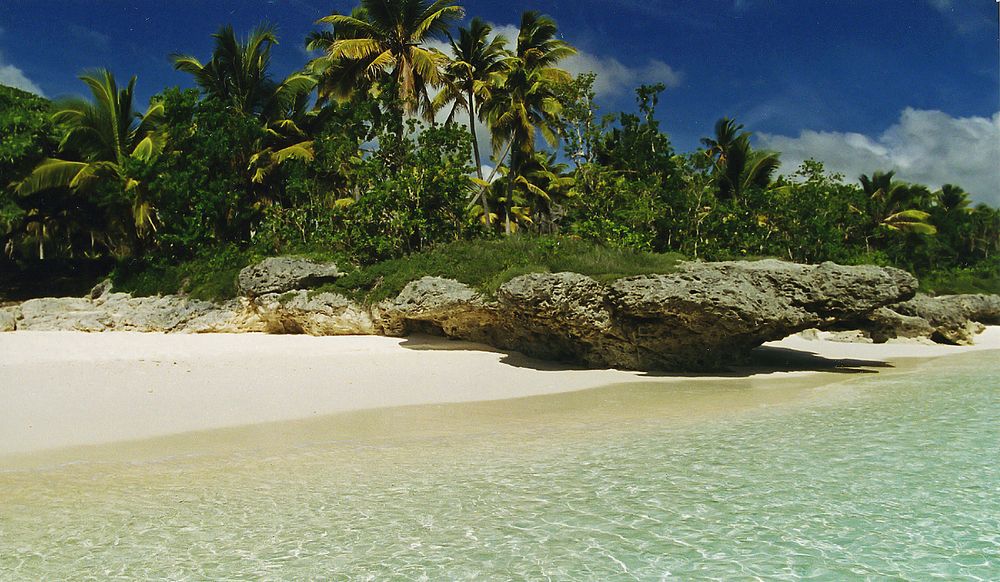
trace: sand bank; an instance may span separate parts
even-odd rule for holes
[[[509,399],[582,390],[618,383],[688,381],[690,377],[656,375],[612,370],[584,370],[536,361],[477,345],[430,338],[266,336],[253,334],[200,336],[120,333],[97,334],[16,332],[0,335],[0,455],[141,439],[196,431],[321,417],[343,412],[399,406]],[[796,376],[832,368],[873,366],[902,358],[929,358],[985,349],[1000,349],[1000,327],[993,327],[980,337],[977,346],[958,347],[904,343],[882,345],[848,344],[794,337],[770,345],[769,367],[736,372],[733,376],[770,378]],[[774,359],[795,362],[789,372]],[[704,380],[725,380],[721,377],[700,377]]]

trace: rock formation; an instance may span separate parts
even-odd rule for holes
[[[972,343],[975,335],[982,332],[984,325],[1000,325],[1000,295],[967,295],[932,297],[920,294],[910,300],[877,310],[855,325],[874,341],[879,343],[896,338],[926,338],[936,342],[957,345],[968,345]]]
[[[0,330],[144,331],[201,333],[220,332],[254,332],[332,335],[379,334],[393,336],[426,333],[479,342],[541,358],[578,363],[591,366],[649,370],[706,370],[739,363],[757,346],[808,329],[864,329],[874,338],[926,336],[949,343],[968,343],[981,323],[1000,323],[1000,296],[914,297],[918,281],[903,270],[870,266],[847,267],[829,263],[811,266],[774,261],[707,263],[684,263],[675,273],[632,277],[604,283],[576,273],[542,273],[519,276],[500,287],[494,297],[487,297],[457,281],[429,276],[411,283],[396,297],[367,308],[341,295],[287,288],[294,285],[308,286],[338,276],[337,266],[270,258],[242,272],[240,284],[248,296],[220,305],[175,296],[135,298],[111,291],[109,283],[96,287],[87,298],[37,299],[0,310]]]
[[[282,295],[272,294],[257,298],[252,305],[253,310],[263,323],[266,332],[278,334],[306,334],[318,336],[343,335],[373,335],[375,330],[368,310],[340,295],[329,293],[312,294],[304,289]]]
[[[845,267],[829,263],[812,267],[776,261],[687,264],[672,274],[633,277],[605,284],[574,273],[532,274],[516,278],[499,288],[496,299],[488,302],[460,283],[426,279],[410,284],[397,299],[378,306],[383,334],[402,335],[415,331],[437,331],[451,337],[480,341],[542,358],[578,362],[592,366],[652,370],[706,370],[738,362],[763,343],[812,328],[824,328],[913,296],[918,281],[904,271],[874,267]]]
[[[334,281],[342,275],[334,263],[317,263],[311,260],[293,257],[275,257],[266,259],[255,265],[248,266],[239,273],[238,283],[241,294],[248,297],[257,297],[269,294],[279,294],[301,289],[307,289]]]

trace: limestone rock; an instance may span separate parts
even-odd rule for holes
[[[317,336],[355,335],[373,335],[374,327],[370,314],[359,305],[340,295],[331,293],[322,293],[311,296],[308,291],[303,290],[284,295],[270,294],[255,300],[255,309],[264,326],[264,330],[269,333],[290,334],[307,334]]]
[[[917,280],[902,270],[874,267],[846,267],[829,263],[813,267],[775,261],[684,264],[676,273],[633,277],[606,284],[575,273],[533,274],[516,278],[499,288],[495,302],[488,302],[462,283],[430,277],[410,284],[395,300],[379,304],[376,318],[384,334],[399,335],[421,331],[480,342],[542,358],[570,361],[593,366],[651,370],[705,370],[737,363],[760,344],[812,328],[827,329],[845,320],[863,318],[880,307],[914,297]]]
[[[95,300],[80,298],[47,298],[30,300],[21,304],[17,329],[27,331],[75,331],[94,332],[117,331],[156,332],[166,333],[187,331],[198,333],[263,331],[263,325],[245,317],[235,305],[221,306],[213,303],[172,296],[135,298],[124,293],[108,293]]]
[[[96,300],[106,297],[113,289],[113,284],[110,279],[106,279],[94,286],[92,289],[86,296],[87,299]]]
[[[395,299],[385,301],[373,307],[372,313],[378,331],[385,335],[399,337],[413,333],[428,332],[446,336],[491,343],[490,328],[496,324],[496,312],[489,307],[481,295],[465,284],[453,280],[436,277],[425,277],[407,285]]]
[[[982,332],[985,324],[1000,324],[1000,295],[967,295],[932,297],[921,294],[908,301],[892,306],[891,309],[902,318],[911,318],[925,321],[927,325],[918,334],[900,326],[892,327],[888,333],[893,337],[929,337],[939,343],[962,345],[973,344],[975,335]]]
[[[238,277],[239,292],[245,296],[254,297],[308,288],[334,281],[342,275],[334,263],[318,263],[307,259],[292,257],[271,257],[257,264],[243,268]]]
[[[11,308],[0,308],[0,332],[10,332],[15,331],[17,326],[16,323],[19,313],[19,309],[15,307]]]

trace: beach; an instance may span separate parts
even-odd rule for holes
[[[424,337],[413,338],[276,336],[252,334],[228,335],[179,335],[120,333],[90,334],[66,332],[0,334],[0,456],[153,438],[200,431],[319,418],[352,411],[409,406],[501,400],[579,391],[615,384],[802,378],[846,370],[887,371],[892,362],[914,358],[932,358],[1000,347],[1000,327],[993,326],[977,338],[976,346],[961,347],[915,343],[862,344],[793,337],[767,345],[758,367],[741,369],[717,376],[666,375],[612,370],[590,370],[527,358],[474,344]]]

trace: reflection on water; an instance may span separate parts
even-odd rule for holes
[[[946,360],[904,373],[862,377],[827,386],[751,381],[613,387],[589,392],[516,401],[365,412],[318,421],[221,432],[86,452],[91,461],[43,469],[12,468],[0,473],[0,579],[161,578],[179,579],[339,577],[353,579],[586,579],[735,578],[836,579],[872,577],[997,579],[1000,575],[1000,473],[995,460],[1000,444],[1000,364],[987,352]],[[209,440],[215,450],[192,455]]]

